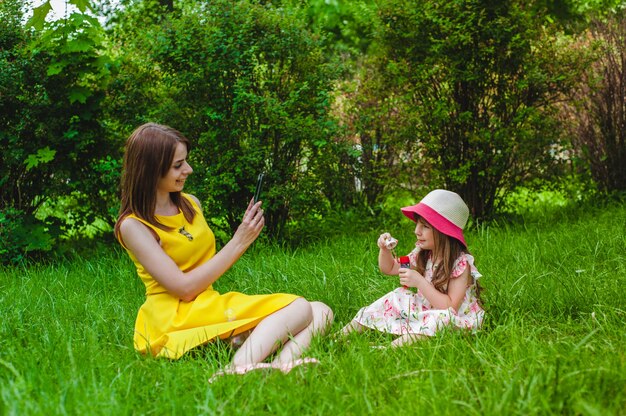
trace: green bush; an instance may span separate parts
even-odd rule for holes
[[[122,11],[124,21],[111,35],[121,55],[120,77],[112,85],[111,117],[115,126],[124,126],[126,136],[139,123],[150,120],[170,125],[180,130],[192,140],[193,148],[190,157],[195,172],[190,179],[188,189],[200,198],[214,226],[231,228],[238,224],[253,191],[258,173],[266,170],[263,198],[269,234],[278,236],[290,219],[319,215],[329,206],[320,187],[327,164],[320,162],[333,152],[334,144],[328,139],[335,127],[328,115],[329,93],[332,89],[333,69],[325,60],[320,39],[307,29],[297,9],[278,8],[252,1],[216,1],[209,4],[196,2],[182,4],[175,12],[151,14],[143,3]]]
[[[109,75],[109,60],[102,53],[102,32],[98,20],[79,13],[73,13],[66,19],[45,24],[40,31],[23,24],[22,2],[11,0],[0,3],[0,126],[0,211],[4,213],[6,221],[29,224],[38,231],[30,234],[31,239],[40,238],[39,243],[21,246],[48,249],[54,245],[58,230],[84,226],[109,215],[107,211],[107,193],[113,188],[97,168],[106,157],[114,153],[107,145],[100,122],[100,105]],[[77,209],[72,212],[73,220],[66,223],[67,212],[56,218],[41,218],[39,210],[44,204],[52,204],[71,195],[76,201]],[[23,215],[22,219],[14,218],[16,213]],[[21,236],[7,236],[13,241]]]
[[[573,156],[582,160],[581,165],[588,170],[599,190],[606,193],[626,193],[626,115],[624,111],[626,104],[626,96],[624,92],[626,85],[626,44],[624,40],[626,33],[626,14],[623,12],[606,20],[597,20],[592,23],[589,31],[585,31],[579,38],[578,48],[593,51],[596,55],[593,63],[586,68],[578,83],[570,93],[571,100],[564,107],[565,124],[571,134],[574,149]]]
[[[381,3],[380,11],[379,38],[386,60],[382,77],[390,83],[391,91],[402,97],[404,105],[394,106],[395,110],[404,112],[398,118],[412,121],[406,127],[414,136],[395,157],[409,170],[426,167],[426,176],[414,176],[412,186],[444,187],[459,193],[469,205],[474,218],[488,218],[502,208],[507,193],[535,178],[558,178],[563,160],[559,155],[562,137],[555,115],[554,104],[573,82],[584,63],[567,51],[567,45],[541,11],[517,1],[487,1],[471,0],[458,2],[404,1],[389,0]]]
[[[11,208],[0,210],[0,263],[5,264],[15,264],[25,260],[28,255],[33,253],[38,254],[49,251],[53,248],[54,242],[50,227],[40,221],[28,216],[22,211]]]

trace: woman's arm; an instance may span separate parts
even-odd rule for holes
[[[205,290],[230,268],[241,256],[258,236],[264,226],[263,212],[260,208],[261,202],[254,204],[250,201],[242,222],[229,242],[212,258],[189,272],[183,273],[176,264],[162,249],[149,228],[140,222],[131,218],[125,219],[120,226],[120,232],[125,245],[143,266],[150,275],[170,293],[184,301],[191,301],[200,293]]]

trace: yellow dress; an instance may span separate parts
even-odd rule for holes
[[[224,339],[248,330],[254,327],[265,317],[293,302],[298,296],[290,294],[248,295],[236,292],[220,294],[210,286],[192,301],[186,302],[170,294],[148,273],[131,252],[127,251],[137,268],[138,275],[146,286],[146,300],[140,308],[135,322],[134,343],[135,349],[142,353],[150,353],[155,356],[177,359],[192,348],[208,342],[218,337]],[[132,215],[128,216],[140,221],[153,230],[159,237],[161,247],[176,263],[183,272],[189,271],[213,257],[215,253],[215,238],[199,208],[191,198],[183,194],[192,204],[197,213],[192,224],[188,223],[182,213],[172,216],[157,216],[158,221],[165,225],[173,227],[173,231],[164,231]],[[182,225],[190,236],[179,232]]]

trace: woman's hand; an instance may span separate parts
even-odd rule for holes
[[[261,208],[262,201],[260,201],[255,204],[252,199],[251,199],[242,220],[242,222],[237,229],[232,239],[246,248],[256,240],[263,228],[265,223],[263,212]]]
[[[417,287],[421,279],[424,279],[423,275],[416,271],[408,268],[400,268],[398,273],[399,277],[399,281],[402,286],[409,287]]]

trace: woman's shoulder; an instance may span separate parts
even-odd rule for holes
[[[119,220],[119,228],[121,232],[126,232],[134,229],[147,222],[133,214],[129,214]]]
[[[117,237],[121,245],[126,249],[127,247],[124,240],[128,240],[131,235],[142,235],[145,233],[150,235],[158,240],[158,236],[151,225],[146,221],[141,219],[133,214],[130,214],[119,220],[119,232]]]
[[[145,220],[134,215],[135,214],[131,214],[120,220],[119,229],[121,236],[130,234],[128,233],[145,232],[147,231],[158,239],[158,235],[156,232],[156,227]]]
[[[200,212],[202,209],[201,204],[199,200],[195,195],[186,193],[182,193],[183,198],[184,197],[191,202],[194,206],[194,208],[197,208]]]

